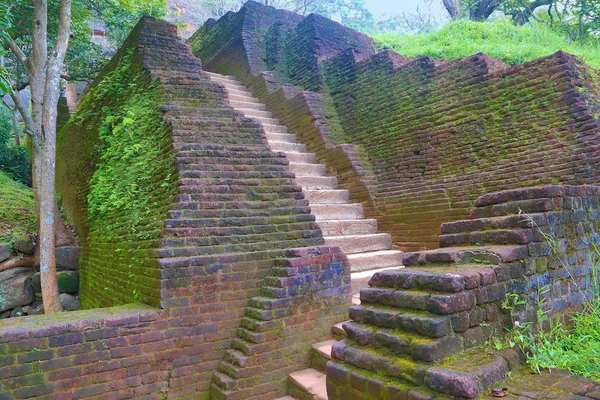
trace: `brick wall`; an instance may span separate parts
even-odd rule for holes
[[[592,108],[596,103],[591,75],[597,74],[575,57],[562,52],[524,64],[508,68],[482,54],[437,65],[427,57],[411,61],[388,52],[363,60],[356,60],[352,52],[345,52],[329,62],[326,75],[348,141],[363,146],[377,176],[377,204],[381,229],[392,234],[395,242],[407,250],[421,247],[436,248],[439,223],[447,220],[464,218],[476,197],[482,193],[545,183],[583,184],[597,182],[598,176],[595,168],[598,124]]]
[[[6,366],[0,376],[0,398],[30,397],[65,392],[63,398],[93,397],[102,398],[180,398],[239,397],[238,390],[244,389],[244,399],[284,394],[286,378],[279,372],[307,368],[310,343],[324,337],[331,324],[345,319],[349,300],[349,269],[340,248],[320,247],[323,241],[299,186],[295,185],[285,157],[269,150],[263,129],[251,119],[240,116],[226,102],[226,93],[202,72],[200,62],[178,38],[174,25],[143,17],[120,52],[98,79],[109,79],[113,70],[122,72],[125,80],[136,67],[144,79],[140,89],[158,88],[160,103],[156,105],[157,121],[161,121],[159,133],[169,133],[162,160],[171,160],[170,167],[156,172],[173,177],[167,183],[148,188],[163,195],[159,204],[149,210],[163,219],[158,224],[134,226],[137,235],[148,235],[152,238],[141,242],[125,232],[108,240],[94,230],[94,223],[118,226],[124,218],[122,210],[114,210],[106,221],[90,221],[88,210],[89,180],[103,154],[95,127],[103,126],[106,111],[114,110],[132,94],[126,90],[118,96],[102,96],[102,84],[96,82],[87,94],[103,100],[101,104],[82,102],[80,117],[76,114],[61,133],[61,187],[83,243],[81,270],[87,276],[81,294],[84,306],[116,306],[64,315],[28,317],[0,323],[2,361]],[[285,329],[271,329],[261,351],[271,358],[260,358],[261,380],[235,388],[218,386],[220,365],[227,365],[227,355],[240,340],[261,340],[261,333],[240,336],[245,323],[252,322],[253,328],[264,327],[270,312]],[[140,300],[161,309],[142,306],[118,306],[135,300],[146,284],[150,288]],[[121,62],[125,54],[133,54],[131,65]],[[253,307],[272,306],[256,314]],[[131,268],[139,262],[140,270]]]

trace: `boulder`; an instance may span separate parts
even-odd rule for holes
[[[80,250],[78,246],[63,246],[61,247],[57,247],[55,251],[56,259],[56,263],[57,267],[62,268],[73,270],[77,270],[79,267],[79,260]]]
[[[35,250],[35,245],[33,241],[28,236],[24,235],[14,241],[13,246],[15,250],[19,252],[27,255],[31,255],[34,254]]]
[[[79,288],[79,275],[78,271],[58,271],[57,274],[57,279],[59,291],[61,293],[77,293]]]
[[[35,271],[31,268],[15,268],[0,272],[0,312],[20,306],[26,305],[34,301],[35,299],[31,284],[31,278]]]
[[[40,304],[34,307],[29,310],[28,315],[39,315],[44,314],[45,311],[44,308],[43,304]]]
[[[81,306],[80,302],[78,298],[65,293],[61,293],[63,294],[60,294],[60,299],[61,303],[63,306],[64,311],[71,311],[80,310]]]
[[[4,243],[0,243],[0,263],[10,258],[12,254],[11,253],[10,247],[9,245]]]
[[[74,293],[78,292],[79,284],[79,275],[78,271],[57,271],[57,281],[60,294],[61,293]],[[41,282],[40,273],[36,272],[32,277],[31,283],[33,290],[35,294],[41,296]]]

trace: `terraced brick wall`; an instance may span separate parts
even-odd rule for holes
[[[551,329],[550,321],[559,320],[564,323],[571,311],[583,309],[585,302],[593,296],[598,284],[592,253],[600,241],[600,186],[543,186],[499,192],[481,196],[476,200],[469,219],[441,224],[440,249],[405,254],[404,263],[408,268],[378,272],[369,280],[370,287],[360,290],[361,304],[350,308],[351,321],[343,324],[349,336],[333,346],[332,359],[327,365],[327,386],[330,399],[361,399],[432,398],[443,395],[453,398],[480,398],[523,361],[514,347],[500,346],[500,351],[492,347],[491,339],[504,344],[505,335],[520,334],[519,329]]]
[[[511,68],[482,54],[465,59],[437,64],[427,57],[412,61],[389,52],[383,53],[365,60],[348,51],[327,63],[325,75],[348,141],[362,146],[375,170],[380,229],[392,234],[395,242],[405,249],[437,248],[438,227],[441,222],[465,217],[475,198],[482,193],[546,183],[584,184],[598,182],[599,176],[596,168],[598,137],[596,73],[575,57],[562,52]]]
[[[266,372],[307,368],[310,344],[325,337],[332,324],[345,318],[350,296],[349,269],[340,248],[319,246],[323,241],[299,186],[294,185],[285,157],[268,149],[264,130],[251,119],[239,116],[226,102],[225,92],[204,74],[199,61],[178,38],[176,26],[148,17],[141,20],[122,48],[82,101],[80,108],[60,134],[60,189],[82,240],[82,301],[87,310],[66,315],[34,316],[0,322],[0,399],[59,394],[69,399],[87,396],[147,398],[151,396],[201,399],[219,395],[220,389],[210,387],[227,351],[232,349],[244,320],[257,316],[250,306],[260,304],[286,304],[276,311],[262,310],[258,315],[267,319],[272,311],[283,328],[266,328],[269,341],[259,347],[269,358],[260,358],[261,379],[256,390],[277,397],[285,393],[285,376]],[[287,278],[277,275],[284,266]]]

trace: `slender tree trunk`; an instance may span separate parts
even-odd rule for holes
[[[21,143],[20,142],[20,132],[17,117],[18,110],[16,104],[12,110],[12,121],[14,133],[14,139],[15,145],[16,147],[20,147]],[[19,95],[18,92],[17,95]]]

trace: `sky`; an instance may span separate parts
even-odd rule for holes
[[[385,13],[415,12],[418,6],[421,10],[425,10],[428,8],[425,4],[425,0],[365,0],[365,3],[368,9],[375,15]],[[444,13],[444,9],[442,4],[442,0],[430,0],[431,6],[431,12],[438,15]]]

